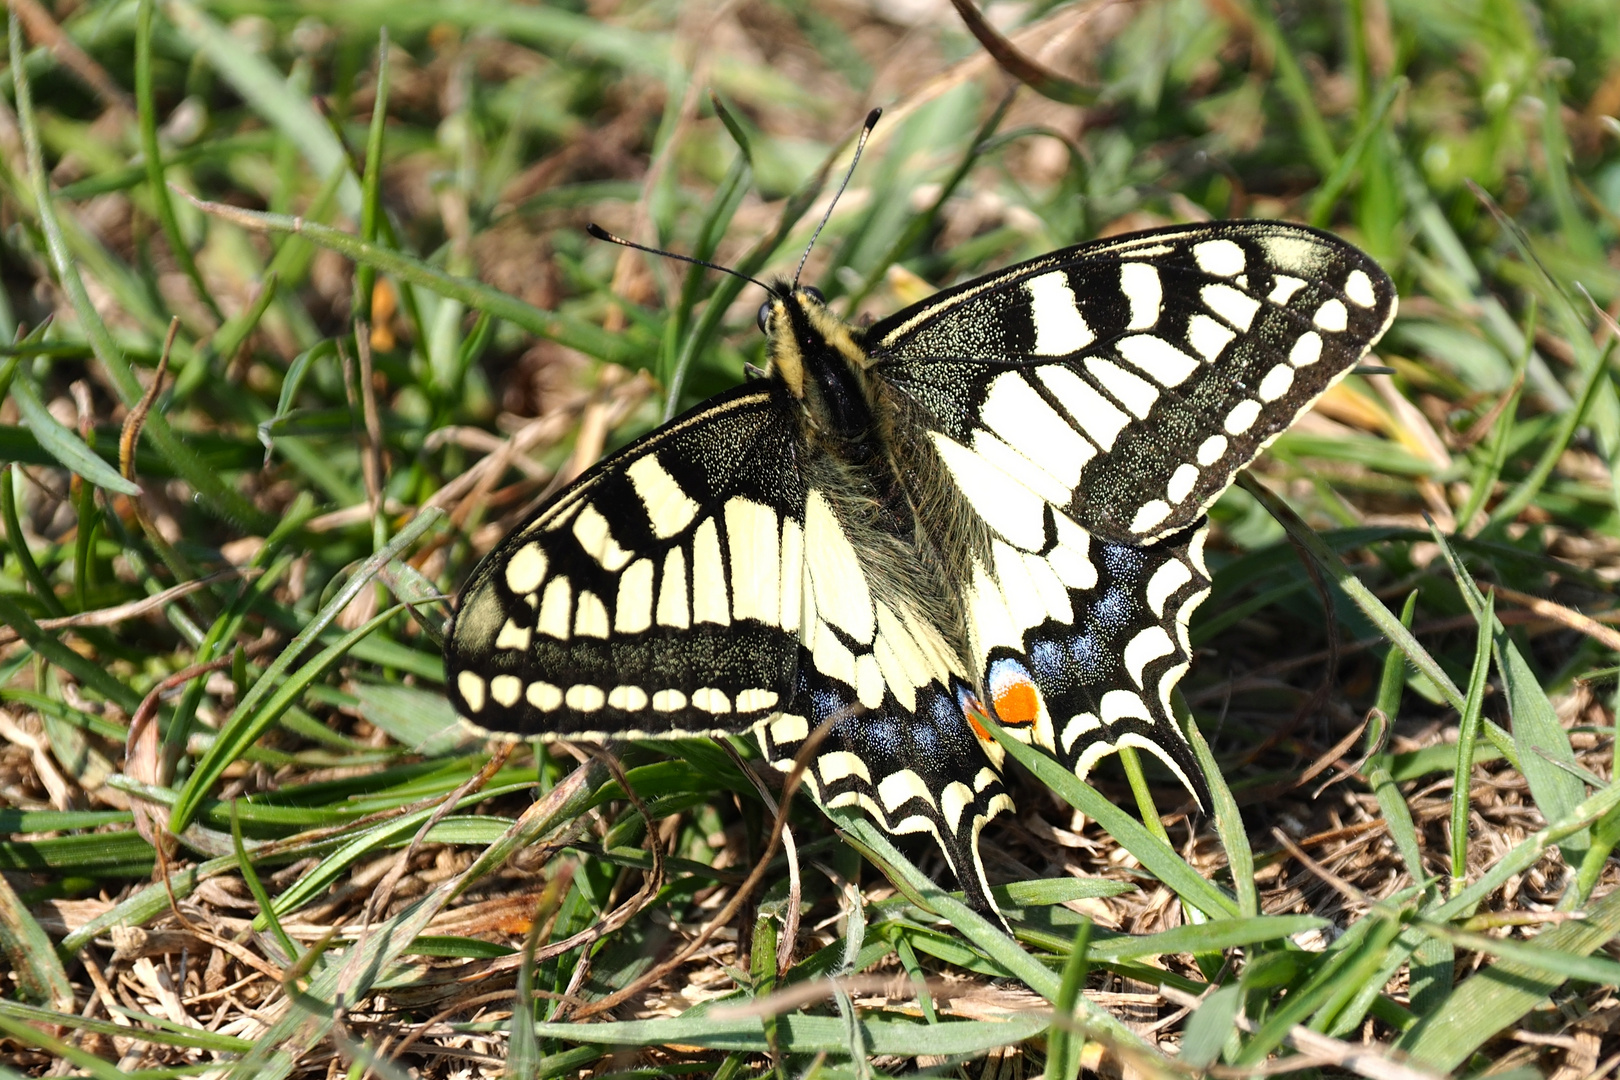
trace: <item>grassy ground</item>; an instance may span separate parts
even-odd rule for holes
[[[506,0],[14,2],[0,122],[0,334],[0,529],[0,1076],[673,1075],[1152,1075],[1323,1070],[1386,1078],[1447,1074],[1614,1076],[1620,1052],[1614,712],[1620,403],[1611,357],[1620,292],[1620,25],[1609,0],[993,5],[1015,55],[999,66],[940,3],[530,6]],[[749,269],[788,273],[820,208],[813,179],[872,104],[889,111],[805,273],[854,318],[1081,238],[1205,217],[1282,216],[1334,228],[1379,258],[1400,285],[1403,314],[1378,351],[1395,376],[1349,379],[1216,506],[1215,590],[1192,627],[1200,656],[1184,688],[1218,792],[1211,816],[1129,760],[1083,788],[1033,761],[985,846],[1019,937],[1013,943],[930,883],[939,857],[795,803],[796,892],[755,781],[714,744],[621,746],[622,771],[557,750],[495,755],[453,733],[439,681],[443,599],[527,506],[667,413],[737,381],[760,352],[751,290],[588,240],[585,223]]]

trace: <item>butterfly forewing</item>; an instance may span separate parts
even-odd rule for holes
[[[881,372],[933,416],[938,431],[1000,469],[978,468],[961,453],[946,461],[971,503],[990,506],[1000,473],[1025,471],[1024,481],[1098,537],[1131,544],[1151,541],[1192,525],[1244,466],[1362,356],[1393,318],[1396,296],[1387,276],[1363,253],[1324,232],[1276,222],[1226,222],[1161,230],[1071,248],[951,290],[873,326],[868,339]],[[1026,512],[1008,526],[1030,532],[1039,523]]]
[[[805,487],[796,468],[795,431],[769,389],[743,388],[717,398],[601,463],[503,540],[477,569],[464,591],[446,648],[449,687],[458,711],[482,727],[526,735],[598,737],[613,735],[739,732],[785,705],[795,686],[803,554],[802,531]]]

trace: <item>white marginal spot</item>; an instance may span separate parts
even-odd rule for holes
[[[552,579],[545,589],[542,599],[536,628],[539,633],[561,640],[567,640],[569,636],[572,611],[572,591],[568,578],[559,576]]]
[[[1073,770],[1077,776],[1083,780],[1088,776],[1090,771],[1101,758],[1117,752],[1117,747],[1112,743],[1104,741],[1098,741],[1090,744],[1073,765]],[[1112,693],[1123,693],[1118,690]]]
[[[1090,383],[1065,365],[1045,365],[1036,369],[1036,374],[1081,427],[1083,433],[1104,452],[1111,449],[1120,432],[1130,421],[1130,417],[1096,390]]]
[[[1170,515],[1171,509],[1167,501],[1156,499],[1148,502],[1139,509],[1132,522],[1131,529],[1134,533],[1143,534],[1155,528]]]
[[[486,701],[486,684],[483,678],[471,671],[461,671],[457,677],[457,689],[470,711],[476,713],[481,711]]]
[[[1191,573],[1184,563],[1173,559],[1164,564],[1153,574],[1148,583],[1146,593],[1148,603],[1155,615],[1162,618],[1168,598],[1184,585],[1191,581]]]
[[[1206,306],[1241,331],[1247,331],[1260,307],[1260,301],[1230,285],[1224,284],[1212,284],[1202,287],[1200,294]]]
[[[528,649],[533,632],[528,627],[519,627],[513,620],[508,619],[497,636],[494,645],[496,649],[523,651]]]
[[[932,796],[925,782],[912,769],[902,769],[884,778],[877,786],[879,798],[888,812],[892,813],[913,799],[920,799],[926,804],[933,806]]]
[[[638,712],[646,708],[649,699],[647,694],[641,687],[629,685],[619,685],[609,692],[607,699],[607,705],[611,708],[629,712]]]
[[[578,597],[575,616],[574,632],[576,636],[605,639],[609,636],[610,626],[607,612],[602,600],[595,594],[589,591],[581,591]]]
[[[824,782],[829,785],[850,776],[855,776],[870,784],[871,776],[865,762],[855,754],[848,751],[830,751],[817,756],[816,766]]]
[[[1268,403],[1275,401],[1284,396],[1291,387],[1294,380],[1294,369],[1286,363],[1278,363],[1262,379],[1256,391],[1261,401]]]
[[[1176,647],[1163,627],[1155,625],[1141,631],[1129,642],[1123,653],[1124,666],[1138,686],[1144,686],[1143,671],[1146,665],[1154,660],[1173,654]]]
[[[1208,537],[1208,528],[1206,527],[1195,534],[1188,548],[1188,554],[1193,566],[1202,577],[1209,578],[1209,573],[1205,557],[1205,549]]]
[[[563,702],[563,692],[560,687],[543,681],[537,681],[529,684],[524,695],[528,702],[537,709],[548,712],[556,710]]]
[[[661,712],[671,712],[685,709],[687,702],[686,696],[682,691],[674,689],[664,689],[654,693],[651,702],[653,710]]]
[[[1086,370],[1117,400],[1131,413],[1139,419],[1145,419],[1158,397],[1159,390],[1147,381],[1107,359],[1093,356],[1086,359]]]
[[[1189,319],[1188,330],[1189,342],[1197,352],[1207,360],[1212,362],[1217,359],[1225,348],[1236,336],[1235,332],[1222,323],[1200,312]]]
[[[942,460],[970,504],[995,509],[986,518],[988,524],[1005,538],[1024,550],[1038,551],[1045,545],[1044,499],[984,457],[939,431],[931,431],[930,436]],[[807,545],[812,565],[816,563],[818,547],[807,516]],[[817,604],[824,607],[828,599],[817,579]],[[859,590],[863,600],[868,596],[863,574]],[[870,641],[869,631],[862,641]],[[867,599],[867,610],[870,614],[870,603]]]
[[[1138,719],[1151,722],[1151,717],[1143,699],[1134,692],[1115,689],[1105,693],[1100,703],[1101,720],[1104,725],[1111,725],[1123,719]]]
[[[684,530],[692,521],[700,509],[699,505],[687,495],[676,480],[661,465],[654,454],[648,454],[630,465],[625,471],[642,503],[654,534],[664,540]]]
[[[1055,515],[1058,544],[1047,556],[1047,560],[1064,584],[1069,588],[1086,589],[1094,588],[1097,582],[1097,570],[1090,558],[1090,534],[1071,518],[1066,515]]]
[[[653,600],[654,566],[649,558],[641,558],[632,563],[619,577],[614,613],[614,631],[623,634],[634,634],[644,632],[651,626],[653,614]]]
[[[1073,717],[1066,725],[1061,736],[1064,754],[1071,752],[1074,744],[1081,735],[1101,727],[1101,722],[1096,715],[1089,713],[1082,713]]]
[[[774,691],[758,688],[747,688],[737,694],[735,702],[736,711],[740,713],[747,713],[758,712],[774,708],[780,696]]]
[[[692,545],[693,560],[692,615],[693,623],[704,622],[729,625],[730,615],[725,572],[715,518],[709,517],[700,523],[693,536]]]
[[[961,816],[966,808],[973,801],[974,793],[968,786],[960,781],[951,781],[941,794],[939,809],[951,833],[957,832],[960,827]]]
[[[865,654],[855,658],[854,669],[855,678],[854,687],[857,697],[865,708],[875,710],[883,704],[885,682],[881,668],[875,656],[871,654]]]
[[[579,712],[594,712],[599,710],[606,704],[606,695],[600,687],[589,684],[577,684],[568,688],[564,696],[564,703],[570,708]]]
[[[1363,308],[1372,308],[1376,302],[1376,297],[1371,280],[1363,270],[1355,269],[1347,277],[1344,288],[1345,295],[1354,303]]]
[[[974,793],[981,793],[1000,779],[998,775],[992,768],[982,766],[974,778]]]
[[[843,631],[862,644],[870,644],[874,630],[873,606],[865,574],[853,547],[826,496],[818,489],[811,489],[806,503],[804,547],[814,589],[814,600],[820,617]]]
[[[612,536],[608,521],[593,505],[586,505],[575,520],[572,531],[583,551],[610,572],[616,572],[624,567],[631,559],[631,554],[618,545]]]
[[[1313,323],[1320,328],[1332,332],[1343,332],[1347,327],[1348,312],[1342,301],[1334,298],[1324,302],[1313,317]]]
[[[1164,339],[1152,334],[1140,334],[1121,339],[1116,344],[1116,349],[1122,357],[1163,387],[1170,388],[1178,386],[1192,376],[1200,367],[1199,362]],[[1225,330],[1212,320],[1206,320],[1218,329]]]
[[[1190,792],[1196,791],[1184,770],[1164,749],[1152,740],[1134,732],[1126,732],[1121,735],[1118,741],[1118,747],[1130,746],[1149,752],[1168,766],[1173,773],[1179,778],[1185,788]]]
[[[1127,330],[1144,330],[1152,328],[1159,321],[1162,305],[1162,286],[1157,268],[1149,263],[1122,263],[1120,270],[1120,287],[1129,302],[1131,315]]]
[[[1207,468],[1220,460],[1225,454],[1229,445],[1227,438],[1223,435],[1216,434],[1208,437],[1201,443],[1196,456],[1196,460],[1199,465]]]
[[[1040,395],[1028,382],[1021,371],[1007,371],[993,379],[979,414],[979,421],[1028,459],[1070,489],[1077,485],[1084,465],[1096,452]]]
[[[778,518],[775,510],[767,505],[739,497],[728,500],[724,510],[730,559],[730,569],[734,619],[750,618],[773,627],[781,627],[780,585],[782,578],[778,536]]]
[[[1244,271],[1246,263],[1246,255],[1242,247],[1233,241],[1225,239],[1218,239],[1196,243],[1193,248],[1194,256],[1200,268],[1208,273],[1230,278]]]
[[[1274,284],[1271,292],[1268,296],[1268,300],[1280,306],[1286,304],[1298,290],[1304,287],[1306,282],[1299,278],[1278,273],[1274,278]]]
[[[731,700],[725,692],[717,688],[709,687],[703,687],[694,691],[691,696],[691,703],[693,707],[717,715],[731,712]]]
[[[1296,341],[1289,354],[1289,361],[1296,367],[1304,367],[1316,363],[1320,358],[1323,345],[1322,337],[1314,331],[1307,331]]]
[[[1243,434],[1251,428],[1261,412],[1260,404],[1256,401],[1245,399],[1231,409],[1224,423],[1224,430],[1234,436]]]
[[[1167,499],[1172,504],[1180,504],[1190,493],[1200,476],[1200,471],[1197,466],[1190,463],[1182,463],[1173,473],[1167,486]]]
[[[684,552],[680,547],[674,547],[666,554],[662,573],[656,611],[657,622],[661,625],[679,629],[690,627],[691,613],[688,602]]]
[[[809,728],[807,718],[791,714],[784,714],[769,724],[769,732],[772,743],[778,747],[800,743],[809,736]]]
[[[1081,314],[1066,274],[1062,271],[1054,271],[1026,280],[1025,287],[1030,297],[1032,322],[1037,336],[1032,354],[1042,356],[1058,356],[1070,354],[1090,344],[1096,338]]]
[[[505,577],[508,588],[516,595],[525,595],[537,589],[545,577],[548,565],[547,557],[538,542],[531,542],[518,549],[509,559],[505,568]]]

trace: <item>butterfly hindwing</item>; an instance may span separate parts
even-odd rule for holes
[[[785,705],[794,689],[803,566],[802,520],[806,488],[796,468],[795,431],[771,389],[746,386],[711,401],[601,463],[514,531],[484,560],[466,587],[445,647],[450,691],[458,711],[482,727],[525,735],[591,737],[739,732]]]

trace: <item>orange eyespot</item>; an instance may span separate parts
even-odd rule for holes
[[[1010,681],[997,687],[994,692],[995,712],[1001,723],[1008,725],[1023,725],[1033,723],[1039,715],[1039,697],[1033,684],[1027,681]]]

